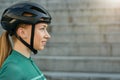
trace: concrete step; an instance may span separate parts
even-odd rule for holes
[[[102,43],[106,42],[111,43],[120,43],[120,37],[119,39],[120,35],[120,32],[112,33],[108,34],[110,33],[106,34],[108,33],[104,34],[99,33],[101,32],[97,33],[88,33],[90,32],[86,33],[88,32],[80,33],[74,33],[76,32],[72,33],[73,32],[69,33],[70,32],[66,33],[62,33],[62,32],[59,34],[60,33],[56,34],[58,33],[51,34],[52,38],[51,37],[50,42],[67,42],[74,43],[72,42],[76,43],[74,42],[81,43]]]
[[[120,16],[119,12],[116,14],[110,14],[116,11],[111,10],[107,9],[109,10],[105,13],[102,12],[104,12],[104,8],[103,10],[92,10],[95,12],[93,12],[90,10],[84,10],[84,12],[79,10],[75,10],[75,11],[68,12],[66,8],[66,11],[60,11],[56,12],[56,11],[51,13],[51,14],[53,17],[53,22],[52,24],[56,25],[55,27],[62,25],[63,26],[64,24],[64,27],[67,25],[71,24],[73,27],[77,25],[80,25],[77,27],[81,26],[84,27],[82,26],[87,26],[91,27],[97,25],[98,27],[98,24],[101,28],[101,25],[106,25],[104,24],[111,25],[113,26],[113,24],[119,24],[119,17],[117,16]],[[96,14],[93,14],[94,13]],[[101,13],[103,14],[100,14]],[[79,15],[80,14],[82,15]]]
[[[120,80],[120,73],[94,73],[90,72],[86,73],[80,72],[49,72],[45,71],[44,74],[47,76],[48,80]]]
[[[96,35],[94,34],[99,35],[97,34],[101,35],[99,34],[103,35],[104,34],[109,34],[113,35],[117,34],[115,35],[120,34],[120,27],[119,26],[114,24],[114,27],[113,25],[103,26],[93,26],[87,25],[89,26],[85,25],[81,26],[79,25],[73,25],[75,26],[71,25],[66,25],[62,26],[58,25],[51,25],[52,27],[51,26],[52,30],[52,35],[59,35],[57,36],[61,35],[65,35],[63,34],[67,35],[69,34],[72,35],[79,35],[77,34],[82,35],[86,35],[84,34],[88,35],[86,34],[90,35],[89,34],[93,35],[91,34]]]
[[[107,9],[119,7],[120,6],[112,6],[113,5],[113,3],[114,2],[110,1],[105,0],[107,1],[101,0],[76,0],[72,1],[72,0],[67,1],[67,0],[66,1],[62,0],[58,1],[59,0],[54,1],[56,0],[52,0],[50,1],[48,0],[47,3],[49,4],[48,7],[49,10],[64,10],[69,9],[70,10],[83,9],[81,11],[85,9],[87,10],[90,9],[97,9],[95,10],[99,9],[103,9],[107,8]],[[108,6],[111,5],[111,6],[112,7]]]
[[[75,42],[70,42],[72,43],[68,42],[60,42],[58,43],[54,42],[50,42],[49,44],[48,42],[46,49],[42,51],[39,52],[39,55],[48,56],[104,56],[102,57],[109,56],[107,57],[111,56],[115,56],[113,57],[118,56],[116,57],[120,56],[119,51],[120,53],[120,43],[106,43],[108,42],[101,43],[97,42],[99,43],[95,42],[97,43],[93,42],[94,43],[90,42],[83,43]]]
[[[119,74],[120,70],[120,57],[80,57],[76,56],[72,57],[66,56],[60,56],[62,57],[58,56],[35,56],[33,57],[36,62],[40,68],[41,70],[46,71],[60,71],[61,73],[61,71],[65,72],[63,71],[68,72],[107,72],[114,73],[112,72],[116,73],[118,72]]]
[[[104,42],[104,35],[96,34],[88,34],[90,33],[86,34],[88,33],[84,34],[74,34],[70,33],[72,34],[54,34],[52,35],[51,33],[52,37],[50,40],[52,42],[77,42],[81,43],[92,42]],[[117,37],[119,37],[119,34],[118,36],[114,35]],[[113,35],[113,37],[114,37],[114,36]],[[119,40],[119,42],[120,42],[120,41]]]

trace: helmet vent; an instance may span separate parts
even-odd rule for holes
[[[22,14],[22,16],[31,17],[37,16],[35,14],[27,12],[25,12]]]
[[[14,18],[9,18],[8,16],[4,16],[4,18],[2,18],[2,21],[6,21],[9,22]]]
[[[45,14],[47,13],[43,11],[43,10],[33,6],[33,7],[30,8],[39,12],[41,12]]]
[[[13,19],[8,23],[14,23],[16,20],[17,19]]]

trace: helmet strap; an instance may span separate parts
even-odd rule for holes
[[[27,47],[35,54],[37,54],[37,50],[35,49],[34,48],[34,36],[35,28],[35,24],[32,25],[31,33],[31,37],[30,44],[29,44],[26,42],[19,36],[15,33],[15,36]]]
[[[31,35],[31,39],[30,44],[32,48],[32,51],[35,53],[33,54],[37,54],[37,50],[34,49],[34,38],[35,28],[35,24],[32,24]]]

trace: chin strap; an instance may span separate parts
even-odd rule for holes
[[[34,49],[34,36],[35,28],[35,24],[32,25],[31,33],[31,37],[30,44],[29,44],[26,42],[19,36],[15,33],[15,36],[27,47],[35,54],[37,54],[37,50]]]

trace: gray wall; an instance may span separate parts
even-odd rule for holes
[[[5,8],[14,3],[21,1],[31,1],[36,2],[40,4],[49,10],[53,18],[52,20],[53,20],[51,25],[51,34],[52,38],[49,41],[45,50],[41,51],[37,55],[33,56],[33,58],[40,68],[45,74],[48,78],[48,80],[120,80],[120,28],[120,22],[119,24],[120,18],[120,5],[119,7],[120,2],[114,3],[115,2],[110,2],[110,0],[16,0],[0,0],[0,8],[1,6],[0,14],[2,13]]]

